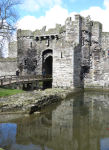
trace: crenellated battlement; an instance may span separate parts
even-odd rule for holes
[[[56,24],[55,28],[51,28],[47,30],[49,31],[46,31],[46,26],[42,27],[42,29],[41,30],[37,29],[36,30],[32,32],[31,30],[24,30],[18,29],[17,31],[17,35],[18,39],[20,37],[34,37],[35,40],[35,37],[40,36],[55,35],[62,34],[60,33],[66,32],[66,26],[72,26],[72,28],[73,28],[77,27],[75,25],[79,23],[77,21],[83,20],[81,21],[87,20],[87,23],[89,21],[89,17],[83,18],[85,17],[81,17],[78,13],[76,16],[75,14],[75,21],[72,21],[71,17],[68,17],[65,21],[65,25],[61,26],[61,24]]]
[[[44,36],[57,35],[61,33],[66,31],[65,25],[63,26],[59,25],[61,24],[56,24],[56,27],[55,28],[51,28],[47,30],[49,31],[46,31],[46,26],[42,27],[42,29],[40,30],[36,29],[36,30],[32,32],[31,30],[24,30],[18,29],[17,32],[17,38],[24,37],[33,37],[35,39],[37,37]]]

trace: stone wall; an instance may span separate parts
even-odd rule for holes
[[[93,21],[92,28],[91,44],[90,49],[90,67],[88,73],[85,73],[84,83],[85,87],[99,87],[97,88],[101,87],[101,88],[103,87],[108,88],[109,82],[109,73],[108,64],[107,64],[109,60],[108,53],[108,33],[106,33],[102,32],[102,24],[99,22],[97,22]]]
[[[2,58],[0,58],[0,76],[9,75],[16,75],[17,63],[16,59]]]
[[[17,41],[12,41],[14,42],[10,42],[8,45],[8,57],[11,58],[16,58],[17,56]]]
[[[17,56],[18,60],[17,58],[18,62],[17,61],[18,65],[18,66],[20,70],[22,73],[22,74],[26,75],[24,74],[35,74],[36,70],[35,71],[36,67],[36,63],[35,65],[36,57],[36,48],[35,50],[36,43],[33,39],[32,35],[31,37],[19,37],[18,39],[17,50],[18,58]]]
[[[1,57],[3,58],[0,58],[0,76],[9,75],[16,75],[17,63],[17,41],[13,41],[15,42],[10,42],[8,46],[8,56],[10,57],[4,58],[2,56],[2,53],[0,53],[0,57]]]

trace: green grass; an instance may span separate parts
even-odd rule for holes
[[[0,150],[5,150],[1,148],[0,148]]]
[[[3,97],[16,94],[21,93],[25,92],[24,91],[15,89],[5,88],[0,88],[0,97]]]
[[[43,82],[39,82],[38,85],[41,86],[43,85]]]

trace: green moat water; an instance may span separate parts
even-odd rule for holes
[[[101,92],[97,93],[92,92],[86,92],[82,94],[62,101],[49,106],[42,110],[40,115],[36,116],[35,114],[30,115],[30,117],[25,117],[10,121],[10,122],[0,124],[0,147],[4,148],[6,150],[109,150],[109,93],[105,94]]]

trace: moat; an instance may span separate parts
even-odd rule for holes
[[[62,101],[57,102],[51,105],[40,111],[42,113],[37,115],[33,114],[28,117],[22,117],[18,119],[11,120],[11,121],[0,124],[0,146],[6,150],[27,150],[25,149],[32,150],[73,150],[71,149],[78,150],[109,150],[109,93],[97,92],[86,92],[79,95],[71,97]]]

